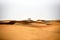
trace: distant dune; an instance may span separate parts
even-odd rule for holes
[[[25,24],[35,23],[44,24],[59,24],[60,22],[60,20],[46,20],[48,21],[44,20],[35,20],[37,21],[29,20],[23,20],[19,21],[13,20],[2,20],[4,21],[0,21],[0,24],[20,24],[18,23],[22,24],[20,23]]]

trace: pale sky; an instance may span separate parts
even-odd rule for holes
[[[1,5],[0,10],[1,8],[0,12],[1,10],[0,15],[0,20],[23,20],[29,18],[33,19],[34,20],[40,19],[49,20],[54,20],[59,19],[60,20],[59,16],[60,17],[59,13],[60,14],[59,10],[60,6],[60,2],[59,4],[60,1],[58,0],[1,0],[0,5]]]

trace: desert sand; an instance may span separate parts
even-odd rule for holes
[[[16,23],[11,25],[12,24],[0,24],[0,40],[60,40],[60,22],[52,21],[48,22],[47,24],[43,23],[38,23],[34,22],[27,24],[20,23]],[[49,24],[49,25],[48,26],[48,24]]]

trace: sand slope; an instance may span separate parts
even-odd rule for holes
[[[59,38],[60,34],[60,30],[59,32],[60,28],[60,25],[50,25],[48,26],[44,24],[39,24],[33,23],[29,25],[20,25],[22,24],[18,25],[17,24],[13,25],[0,25],[0,29],[1,27],[0,32],[1,36],[1,40],[60,40]],[[34,26],[35,26],[35,27],[34,28]]]

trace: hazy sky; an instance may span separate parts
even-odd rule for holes
[[[60,5],[59,0],[1,0],[0,6],[1,4],[0,9],[1,9],[0,12],[1,10],[0,15],[0,20],[8,20],[6,19],[11,20],[21,20],[29,18],[32,18],[33,20],[40,19],[48,20],[55,19],[60,19],[59,16],[60,18],[59,13],[59,7],[60,7],[59,3]]]

